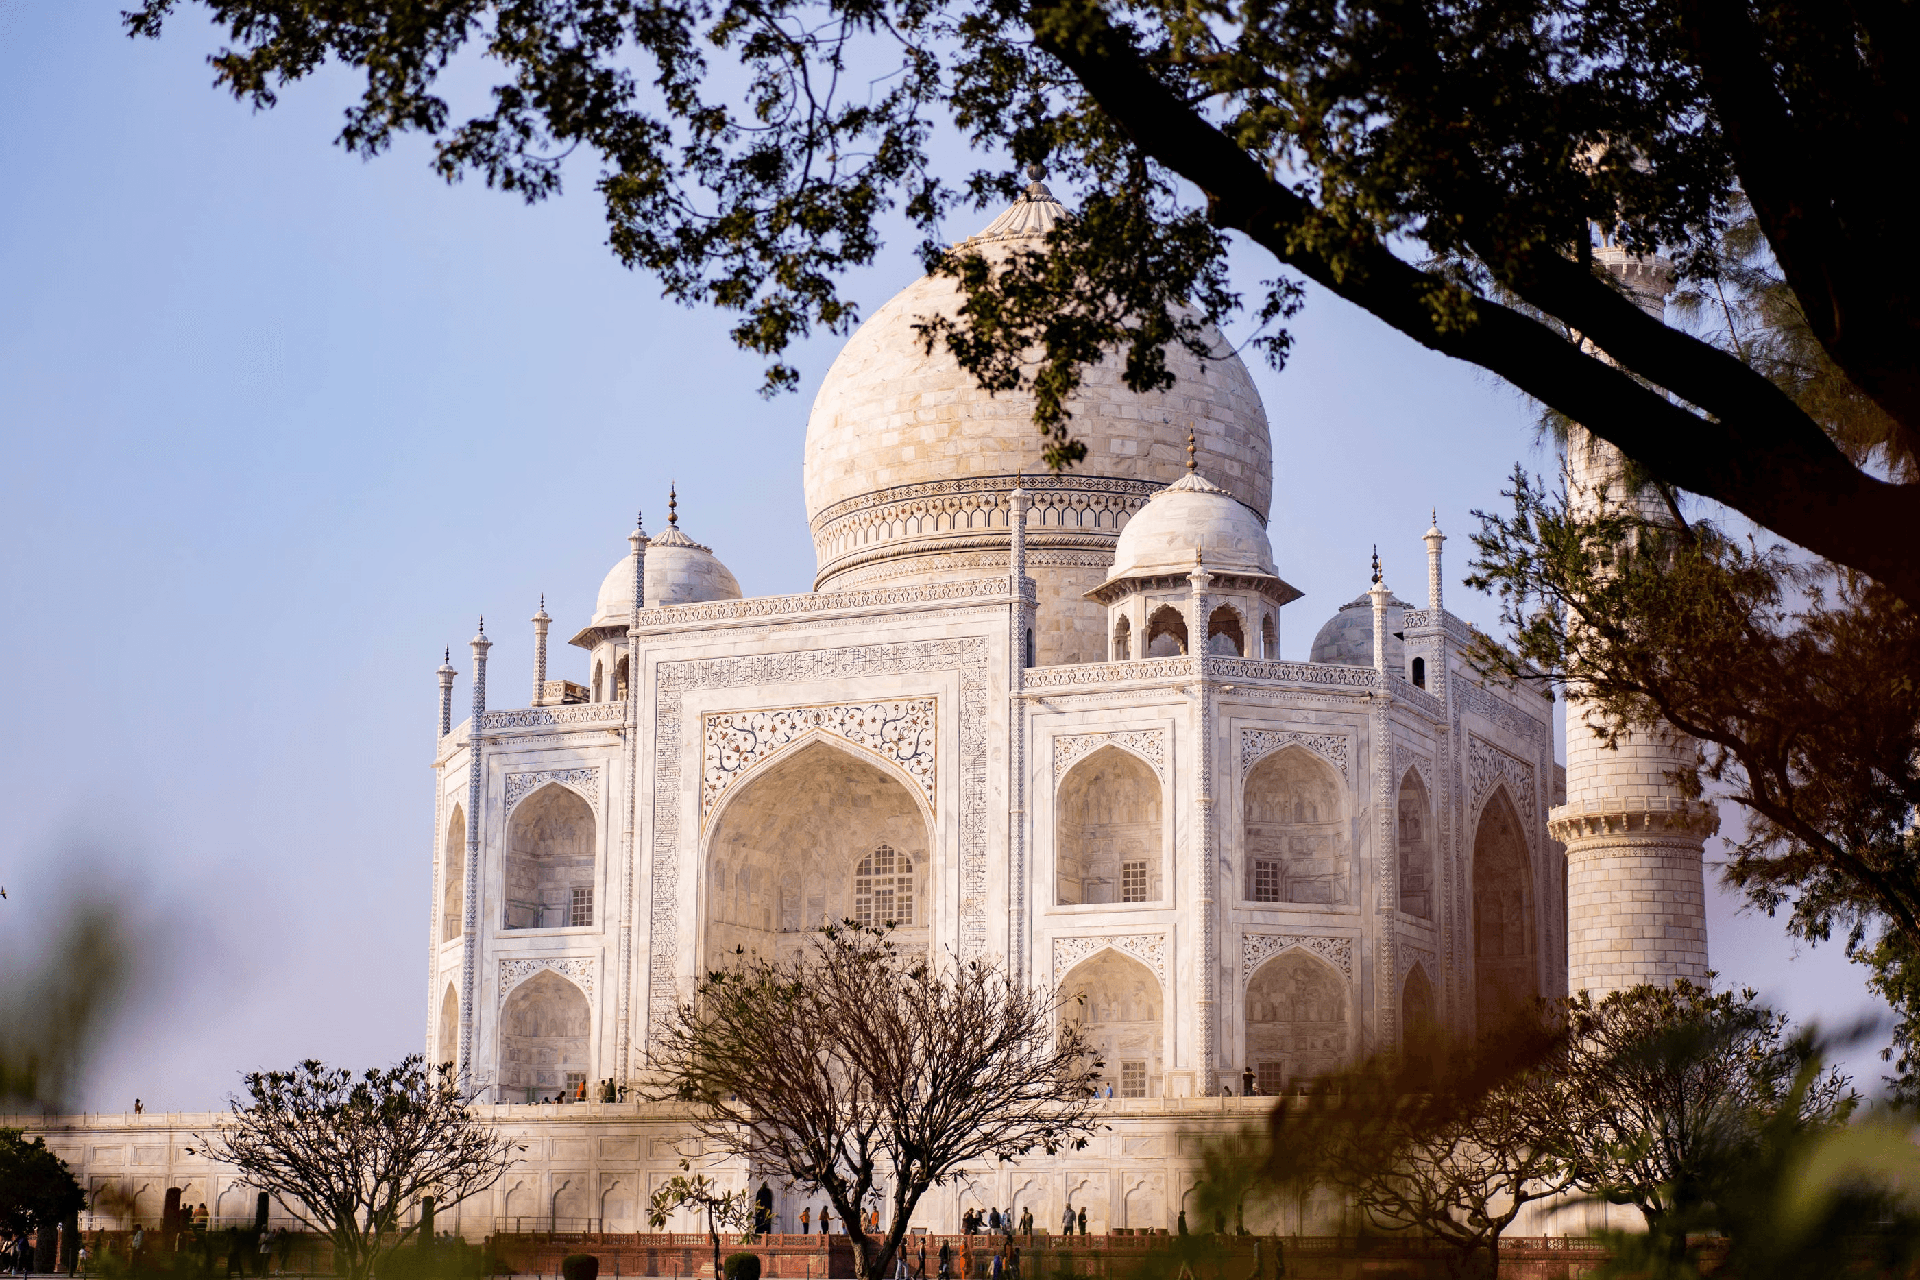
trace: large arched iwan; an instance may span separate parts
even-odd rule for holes
[[[763,955],[789,954],[820,925],[853,917],[875,925],[893,922],[897,943],[908,949],[928,946],[930,918],[929,829],[924,805],[894,772],[856,750],[822,738],[790,750],[735,786],[706,838],[702,893],[702,954],[706,968],[720,967],[738,949]]]

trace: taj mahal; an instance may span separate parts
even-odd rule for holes
[[[1193,1177],[1181,1136],[1238,1121],[1324,1068],[1420,1042],[1422,1030],[1483,1033],[1535,999],[1707,972],[1701,849],[1713,819],[1668,779],[1675,741],[1637,737],[1605,750],[1570,708],[1565,768],[1557,766],[1550,696],[1484,681],[1464,658],[1474,633],[1444,607],[1443,532],[1425,534],[1426,582],[1403,599],[1376,573],[1346,602],[1303,603],[1266,531],[1275,486],[1273,441],[1259,395],[1239,357],[1170,350],[1171,390],[1132,394],[1111,362],[1092,368],[1071,409],[1085,461],[1051,474],[1023,397],[990,396],[913,325],[958,305],[953,281],[928,276],[891,299],[852,335],[826,375],[807,422],[802,481],[818,567],[811,592],[747,599],[701,526],[697,494],[652,530],[608,530],[608,569],[590,618],[534,617],[534,671],[489,672],[484,630],[461,671],[440,667],[423,1038],[529,1151],[463,1231],[525,1213],[639,1231],[648,1186],[678,1170],[674,1119],[656,1104],[601,1101],[602,1083],[644,1080],[652,1041],[699,974],[736,950],[784,952],[825,920],[893,921],[902,946],[997,962],[1020,981],[1078,991],[1111,1088],[1106,1133],[1083,1150],[992,1169],[924,1203],[930,1225],[948,1231],[964,1206],[1020,1205],[1049,1222],[1066,1202],[1087,1206],[1095,1229],[1167,1227]],[[1036,243],[1067,211],[1038,181],[967,244],[989,255]],[[125,1138],[60,1138],[95,1181],[129,1176],[100,1151],[134,1151],[159,1117],[123,1117]],[[222,1212],[223,1174],[176,1151],[153,1174]],[[1310,629],[1309,661],[1281,661],[1280,636]],[[1574,476],[1609,466],[1602,447],[1575,443]]]

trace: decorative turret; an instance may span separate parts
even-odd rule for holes
[[[1673,778],[1697,759],[1694,742],[1666,727],[1624,734],[1613,748],[1597,735],[1578,688],[1568,689],[1566,803],[1549,811],[1549,832],[1567,848],[1569,989],[1598,995],[1640,983],[1668,984],[1678,978],[1702,979],[1708,969],[1703,862],[1704,841],[1718,829],[1717,809],[1685,795]],[[1635,508],[1650,519],[1664,519],[1664,509],[1629,491],[1624,458],[1615,447],[1574,424],[1567,433],[1567,478],[1570,505],[1577,514]],[[1637,258],[1605,246],[1595,256],[1650,314],[1660,315],[1672,280],[1672,266],[1659,257]]]
[[[452,725],[451,719],[452,687],[458,673],[450,664],[450,646],[443,653],[443,663],[437,672],[440,694],[439,734],[442,738],[450,732]]]

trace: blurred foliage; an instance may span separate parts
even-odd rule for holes
[[[27,1139],[21,1130],[0,1128],[0,1236],[9,1236],[57,1224],[86,1205],[86,1195],[64,1161],[47,1148],[42,1138]]]
[[[1576,510],[1564,488],[1551,490],[1517,470],[1508,491],[1512,515],[1482,513],[1470,584],[1497,594],[1510,645],[1480,639],[1469,657],[1495,679],[1564,685],[1595,737],[1610,747],[1628,733],[1658,734],[1677,727],[1701,750],[1672,780],[1685,795],[1728,799],[1745,811],[1745,829],[1733,837],[1723,878],[1768,914],[1785,909],[1790,933],[1817,944],[1838,934],[1895,1010],[1895,1084],[1910,1101],[1920,1094],[1913,1054],[1918,1034],[1913,959],[1920,949],[1920,724],[1920,615],[1883,586],[1788,551],[1729,536],[1711,522],[1686,522],[1675,504],[1659,515],[1623,494],[1606,494],[1597,513]]]
[[[29,919],[28,904],[16,896],[0,904],[18,938],[42,931],[49,943],[25,971],[0,983],[0,1109],[60,1112],[74,1106],[86,1069],[116,1016],[144,949],[123,911],[106,900],[83,900],[52,919]]]

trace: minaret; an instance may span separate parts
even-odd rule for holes
[[[1443,589],[1442,548],[1446,538],[1437,526],[1437,508],[1432,511],[1430,529],[1422,536],[1428,552],[1428,609],[1432,616],[1431,625],[1439,625],[1443,609]]]
[[[549,628],[552,620],[544,609],[544,594],[541,594],[539,610],[531,619],[535,632],[534,667],[532,706],[543,706],[547,672],[547,647]]]
[[[440,693],[439,736],[444,738],[451,730],[452,687],[458,673],[450,664],[450,646],[443,653],[443,664],[437,671]]]
[[[1602,994],[1642,983],[1665,985],[1679,978],[1703,980],[1708,968],[1703,859],[1704,842],[1719,826],[1716,807],[1684,795],[1673,776],[1694,764],[1697,749],[1691,740],[1666,727],[1624,734],[1611,750],[1594,732],[1577,687],[1569,689],[1566,717],[1567,802],[1549,811],[1549,831],[1567,850],[1568,990]],[[1615,447],[1573,424],[1566,439],[1569,504],[1576,515],[1636,506],[1651,519],[1665,519],[1664,507],[1646,502],[1627,491],[1625,460]],[[1661,315],[1672,267],[1659,258],[1637,258],[1608,246],[1595,255],[1650,314]]]
[[[481,756],[482,728],[486,704],[486,662],[491,643],[484,634],[484,617],[480,619],[477,635],[470,642],[474,664],[468,762],[469,786],[466,857],[464,866],[461,1019],[458,1075],[461,1091],[471,1096],[475,1081],[473,1057],[477,984],[478,885],[480,862],[480,835],[483,825],[481,802],[485,790]]]
[[[1373,549],[1371,568],[1371,585],[1368,593],[1372,604],[1373,634],[1373,664],[1376,671],[1384,675],[1387,670],[1387,626],[1386,615],[1391,593],[1384,583],[1376,545]]]

